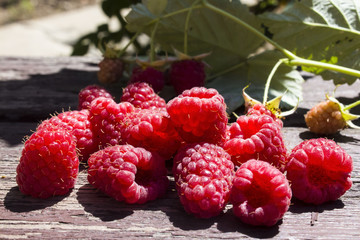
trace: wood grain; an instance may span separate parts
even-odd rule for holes
[[[170,239],[174,238],[197,239],[271,238],[280,239],[360,239],[360,153],[359,148],[360,130],[347,129],[332,137],[341,146],[354,158],[354,170],[352,174],[353,186],[346,194],[336,201],[317,206],[308,205],[294,199],[289,210],[278,224],[270,228],[249,226],[241,223],[232,213],[231,204],[220,216],[207,220],[197,219],[185,213],[176,194],[172,177],[169,170],[171,183],[166,195],[162,198],[143,205],[131,205],[115,201],[92,187],[87,181],[86,167],[81,166],[79,176],[75,187],[68,195],[44,200],[35,199],[21,194],[16,183],[16,169],[22,149],[22,141],[25,136],[31,134],[40,120],[49,117],[49,114],[69,108],[73,109],[77,108],[77,92],[86,85],[96,83],[97,59],[81,58],[57,58],[53,59],[41,58],[0,58],[0,202],[0,239],[38,239],[42,238],[65,239],[96,239],[141,238]],[[285,120],[283,132],[286,144],[290,150],[303,140],[316,137],[307,130],[302,115],[313,105],[324,98],[324,93],[333,91],[334,85],[329,81],[324,81],[318,77],[311,77],[304,83],[304,101],[300,104],[298,112]],[[358,80],[354,85],[340,87],[335,95],[344,102],[350,102],[359,99],[360,84]],[[119,94],[119,89],[111,85],[113,93]]]

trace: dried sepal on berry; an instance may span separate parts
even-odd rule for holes
[[[360,104],[360,100],[348,105],[344,105],[338,101],[335,97],[326,94],[326,100],[319,103],[307,112],[305,116],[304,115],[306,124],[311,132],[318,134],[327,135],[334,134],[339,131],[347,127],[355,128],[360,130],[360,127],[352,123],[351,121],[359,118],[360,115],[351,114],[349,111],[352,108]]]

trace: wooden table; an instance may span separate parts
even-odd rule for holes
[[[96,71],[98,59],[69,57],[57,58],[12,58],[0,57],[0,220],[0,239],[47,238],[68,238],[72,239],[151,238],[167,239],[174,238],[200,239],[270,238],[281,239],[360,239],[360,130],[347,129],[332,137],[353,157],[354,169],[352,174],[353,186],[346,194],[336,201],[317,206],[307,205],[294,200],[289,210],[278,224],[270,228],[249,226],[242,223],[233,215],[230,204],[222,215],[207,220],[197,219],[185,213],[175,193],[173,180],[165,197],[143,205],[129,205],[115,201],[94,189],[87,181],[85,168],[81,167],[79,177],[75,187],[68,195],[44,200],[35,199],[21,194],[16,183],[16,168],[22,148],[23,137],[31,134],[38,122],[48,117],[52,113],[70,109],[76,109],[78,91],[87,85],[97,83]],[[320,78],[310,76],[304,84],[304,100],[300,105],[297,113],[285,119],[283,132],[287,146],[291,149],[303,140],[316,137],[308,131],[303,120],[303,116],[309,108],[319,101],[324,99],[324,93],[333,91],[334,86],[331,81],[324,81]],[[345,104],[360,99],[360,80],[350,86],[345,85],[338,88],[336,96]],[[121,91],[120,87],[112,86],[111,92],[117,96]],[[353,112],[360,114],[359,110]]]

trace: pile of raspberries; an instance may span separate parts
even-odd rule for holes
[[[179,201],[189,214],[199,218],[210,218],[222,213],[227,204],[232,204],[233,212],[242,222],[253,225],[271,226],[277,223],[287,211],[293,196],[307,203],[319,205],[325,202],[339,199],[351,186],[352,158],[332,140],[321,138],[307,140],[301,143],[290,151],[286,148],[282,134],[283,122],[261,104],[253,105],[245,114],[238,117],[235,122],[229,123],[224,98],[214,89],[203,87],[195,87],[185,90],[181,94],[167,102],[153,91],[151,86],[143,82],[130,83],[123,91],[121,99],[118,104],[109,92],[100,86],[92,85],[80,90],[78,110],[63,112],[41,122],[34,133],[25,141],[17,171],[16,179],[21,193],[38,198],[46,198],[67,193],[73,188],[77,178],[80,162],[86,163],[89,183],[114,199],[131,204],[142,204],[165,195],[169,187],[169,179],[174,179]],[[172,166],[172,174],[168,174],[167,166]]]

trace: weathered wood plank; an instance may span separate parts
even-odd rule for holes
[[[360,130],[347,129],[332,137],[336,141],[352,156],[354,161],[353,187],[339,200],[318,206],[307,205],[295,200],[281,222],[272,228],[252,227],[241,223],[234,217],[230,204],[222,215],[208,220],[197,219],[185,213],[177,197],[171,175],[169,174],[171,184],[164,198],[142,205],[130,205],[118,202],[97,191],[88,183],[86,169],[82,166],[75,188],[68,195],[45,200],[36,199],[22,195],[16,184],[16,169],[22,148],[22,140],[25,135],[30,135],[39,121],[49,116],[49,114],[62,109],[76,108],[78,90],[89,84],[96,83],[96,60],[84,58],[28,59],[0,58],[0,128],[0,239],[28,238],[32,239],[49,238],[79,238],[83,239],[148,238],[168,239],[173,238],[200,239],[269,238],[284,239],[360,239],[360,154],[359,150]],[[326,92],[332,92],[334,87],[331,82],[323,81],[318,77],[308,79],[304,85],[304,101],[300,104],[298,112],[285,120],[284,137],[289,150],[305,139],[316,137],[307,130],[302,115],[314,104],[323,99]],[[347,103],[359,99],[360,81],[351,86],[342,86],[336,91],[342,102]]]

